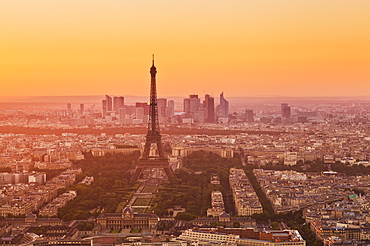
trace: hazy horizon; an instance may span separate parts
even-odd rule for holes
[[[228,96],[224,94],[225,98],[233,105],[248,104],[257,104],[270,103],[279,104],[284,102],[289,103],[305,104],[306,103],[329,103],[358,102],[367,102],[370,100],[370,96],[353,96],[341,97],[337,96],[307,97],[296,97],[272,96],[236,97]],[[20,105],[25,104],[40,104],[44,103],[55,104],[63,104],[68,103],[77,104],[75,103],[95,104],[100,105],[102,100],[105,98],[105,95],[87,95],[75,96],[71,95],[71,96],[17,96],[14,97],[10,96],[0,96],[0,101],[1,105],[12,104]],[[149,96],[114,95],[109,96],[125,96],[125,105],[132,105],[138,102],[149,102]],[[158,98],[165,98],[169,100],[174,100],[177,105],[182,104],[184,98],[189,96],[158,96]],[[219,95],[215,95],[215,105],[219,105]],[[204,95],[199,94],[199,98],[204,99]]]

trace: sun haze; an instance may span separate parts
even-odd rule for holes
[[[22,0],[6,1],[0,0],[0,70],[1,96],[80,95],[114,94],[147,96],[150,79],[151,54],[156,54],[158,93],[162,95],[185,96],[191,93],[214,92],[219,94],[222,90],[230,96],[357,96],[370,94],[370,0],[349,1],[345,0],[327,1],[264,0],[256,1],[249,0],[211,1],[193,0],[185,1],[163,0],[158,1],[146,0],[134,1],[112,0],[108,1],[88,0]]]

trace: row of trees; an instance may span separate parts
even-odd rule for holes
[[[210,195],[213,190],[219,190],[223,192],[223,194],[230,192],[228,189],[228,179],[230,166],[241,166],[240,159],[237,157],[229,159],[220,157],[220,156],[202,151],[197,151],[184,158],[183,163],[183,168],[177,172],[177,179],[171,179],[170,184],[163,185],[159,190],[159,193],[155,201],[154,211],[160,216],[166,215],[169,208],[175,205],[180,205],[186,208],[186,213],[177,215],[177,219],[190,220],[200,216],[206,216],[206,211],[211,205],[211,199]],[[214,185],[209,182],[212,175],[217,175],[223,185]]]
[[[95,181],[90,186],[83,184],[77,184],[73,187],[71,189],[77,190],[77,197],[69,202],[68,202],[66,206],[60,209],[58,213],[58,217],[66,221],[78,219],[79,220],[86,219],[92,215],[98,215],[101,211],[108,212],[115,212],[116,208],[121,201],[129,198],[129,195],[137,188],[132,186],[129,182],[131,176],[130,171],[135,165],[140,153],[136,152],[130,155],[114,154],[108,154],[102,157],[94,157],[89,153],[85,153],[85,159],[75,163],[75,167],[79,167],[82,168],[82,173],[77,176],[77,181],[81,181],[86,176],[93,176]]]
[[[85,221],[81,221],[77,226],[77,228],[81,231],[89,231],[93,230],[94,226],[94,222],[92,221],[87,222]]]

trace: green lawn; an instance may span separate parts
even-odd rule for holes
[[[150,198],[137,198],[134,202],[132,206],[149,206],[152,199]]]
[[[157,190],[158,185],[147,185],[143,188],[142,193],[155,193]]]

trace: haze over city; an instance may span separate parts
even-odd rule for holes
[[[370,14],[370,0],[351,1],[235,0],[226,1],[128,0],[0,0],[0,245],[19,246],[75,245],[86,246],[222,246],[349,246],[370,245]]]
[[[263,96],[369,96],[370,61],[369,0],[307,1],[279,0],[246,1],[242,0],[222,1],[174,1],[170,0],[154,1],[124,1],[120,0],[102,1],[77,0],[73,1],[11,0],[0,2],[0,51],[2,55],[0,63],[0,96],[52,96],[118,94],[142,96],[148,95],[148,69],[152,53],[156,54],[158,88],[160,96],[183,96],[207,93],[217,95],[223,90],[229,97]]]

